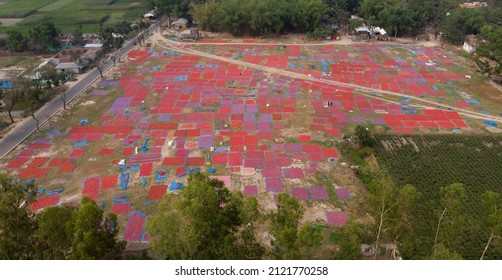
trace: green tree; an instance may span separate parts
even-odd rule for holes
[[[438,248],[437,244],[441,243],[450,250],[459,246],[458,243],[460,238],[459,234],[465,221],[465,217],[463,214],[463,206],[468,198],[464,186],[459,183],[455,183],[446,187],[442,187],[440,191],[441,196],[440,201],[440,212],[434,238],[434,245],[433,249],[435,250]],[[436,253],[434,250],[433,255],[433,258]]]
[[[483,216],[483,221],[488,229],[489,235],[487,242],[480,259],[483,260],[488,250],[492,244],[494,240],[502,238],[502,202],[501,195],[492,191],[485,191],[482,196]]]
[[[118,33],[124,36],[127,36],[132,30],[131,23],[126,21],[121,21],[115,25],[115,29],[117,32]]]
[[[35,246],[33,234],[36,229],[36,217],[28,208],[29,204],[34,201],[36,192],[34,185],[30,183],[24,184],[15,179],[4,174],[0,174],[0,259],[12,260],[29,259],[35,258]]]
[[[358,125],[355,130],[355,132],[358,142],[361,147],[372,147],[373,143],[373,139],[370,131],[369,128],[359,125]]]
[[[338,245],[338,249],[335,253],[334,258],[338,260],[357,260],[361,258],[361,245],[362,241],[360,236],[361,226],[355,222],[351,217],[348,222],[345,226],[335,229],[333,233],[335,235],[338,237],[336,243]]]
[[[38,241],[38,249],[41,254],[41,259],[47,260],[49,259],[60,260],[69,258],[71,252],[73,235],[72,227],[73,213],[77,210],[73,207],[69,206],[63,206],[59,207],[50,207],[43,210],[38,216],[38,228],[35,233],[35,235]]]
[[[152,252],[157,258],[168,259],[238,259],[251,258],[260,259],[263,253],[262,249],[255,240],[254,227],[258,213],[256,202],[247,202],[240,193],[234,194],[224,187],[222,182],[208,177],[200,173],[194,173],[189,177],[187,186],[182,188],[180,195],[171,194],[166,196],[159,206],[157,214],[150,217],[147,223],[147,232],[149,233],[152,245]]]
[[[443,243],[439,243],[433,246],[433,253],[429,258],[429,259],[436,260],[461,260],[463,259],[461,255],[457,252],[453,252],[446,247]]]
[[[277,199],[278,211],[269,215],[271,223],[270,232],[274,238],[272,244],[275,249],[273,253],[278,259],[308,259],[312,258],[312,250],[321,245],[323,238],[323,227],[306,224],[300,227],[300,221],[305,211],[304,207],[294,198],[285,193],[280,193]]]
[[[61,45],[57,39],[59,37],[60,31],[55,25],[52,21],[46,21],[39,25],[34,26],[32,30],[29,31],[29,36],[31,47],[37,51],[45,51],[58,49]]]
[[[77,211],[73,212],[71,223],[68,223],[67,230],[73,234],[72,247],[69,257],[71,259],[89,260],[104,259],[120,259],[122,251],[125,250],[126,242],[117,240],[118,230],[118,221],[116,215],[112,213],[105,215],[95,202],[86,197],[81,200],[81,204]]]
[[[22,52],[27,50],[28,41],[26,37],[23,34],[16,30],[8,30],[6,39],[7,41],[7,47],[10,52]]]
[[[483,71],[492,74],[502,74],[502,26],[491,25],[485,25],[485,26],[481,28],[481,32],[480,36],[483,40],[481,41],[479,45],[476,49],[476,53],[477,57],[476,61],[478,65]]]

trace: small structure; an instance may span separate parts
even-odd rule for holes
[[[378,27],[374,27],[371,29],[371,33],[375,36],[377,40],[381,40],[384,41],[388,39],[389,35],[385,30],[386,29]]]
[[[62,62],[64,63],[60,63],[54,68],[59,72],[70,72],[74,74],[80,74],[83,67],[79,64],[76,62]]]
[[[181,18],[173,22],[171,26],[173,26],[175,30],[182,30],[186,28],[187,26],[188,20],[184,18]]]
[[[189,28],[191,29],[187,29],[181,32],[181,40],[191,40],[195,41],[199,39],[200,37],[200,33],[198,29],[196,28]]]
[[[477,40],[476,36],[471,34],[472,35],[467,35],[462,48],[467,52],[471,54],[475,52],[477,44]]]
[[[487,5],[488,4],[484,1],[477,1],[473,2],[467,2],[460,4],[460,7],[463,8],[468,8],[473,9],[471,8],[486,7]]]
[[[370,38],[371,31],[370,31],[368,27],[364,26],[359,27],[355,28],[355,35],[360,39],[366,40]]]
[[[157,12],[156,10],[152,10],[147,13],[143,15],[143,17],[151,20],[155,20],[157,17]]]

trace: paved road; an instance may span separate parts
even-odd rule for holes
[[[22,124],[17,127],[0,140],[0,159],[7,155],[11,151],[34,132],[36,131],[36,123],[34,119],[30,118],[25,120]],[[90,73],[72,87],[66,92],[67,101],[70,102],[100,77],[99,71],[97,69],[93,69]],[[38,110],[35,116],[39,120],[41,125],[47,121],[59,111],[64,106],[62,101],[59,97],[55,97],[52,101],[48,102],[45,106]],[[123,48],[117,52],[117,57],[121,58],[124,56],[135,47],[134,43],[137,39],[136,37],[126,42],[125,41]],[[103,74],[112,67],[113,63],[110,59],[103,67]],[[155,29],[159,27],[162,22],[160,21],[150,26],[148,32],[152,33]]]

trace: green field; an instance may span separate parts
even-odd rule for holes
[[[77,26],[81,25],[84,32],[88,33],[97,31],[100,24],[111,25],[123,20],[132,21],[140,18],[146,9],[143,0],[7,0],[7,3],[2,5],[0,11],[0,19],[22,19],[14,24],[6,25],[0,25],[0,33],[4,33],[8,30],[15,29],[26,33],[34,26],[51,19],[63,33],[69,33],[74,31]]]
[[[466,259],[479,259],[487,239],[486,230],[480,222],[482,217],[482,207],[480,199],[483,192],[489,190],[502,193],[502,177],[498,175],[502,167],[502,137],[498,136],[431,135],[401,136],[377,135],[374,147],[379,163],[385,167],[398,185],[413,184],[421,193],[421,200],[418,207],[414,212],[415,221],[421,231],[416,233],[417,243],[433,240],[435,225],[438,219],[437,211],[440,188],[458,182],[464,185],[468,197],[463,207],[464,213],[468,222],[464,233],[460,234],[462,240],[456,249]],[[498,259],[502,258],[502,252],[496,252],[492,250],[489,258]],[[414,251],[415,255],[406,257],[417,258],[423,257],[424,252]]]

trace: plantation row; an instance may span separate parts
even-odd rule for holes
[[[483,245],[486,241],[487,230],[481,221],[483,217],[481,201],[482,195],[487,189],[502,194],[502,177],[498,175],[502,167],[502,137],[494,136],[425,135],[406,136],[374,135],[372,145],[379,162],[389,173],[395,182],[401,186],[408,184],[414,185],[421,194],[417,209],[413,213],[417,231],[415,240],[406,244],[407,248],[402,249],[413,259],[424,257],[420,249],[425,243],[430,242],[430,237],[434,235],[435,227],[440,213],[435,209],[439,209],[440,188],[456,183],[460,183],[464,185],[467,196],[463,206],[462,224],[462,232],[451,233],[459,237],[457,252],[467,259],[478,259],[483,250]],[[498,259],[502,258],[502,252],[493,249],[488,257]]]

